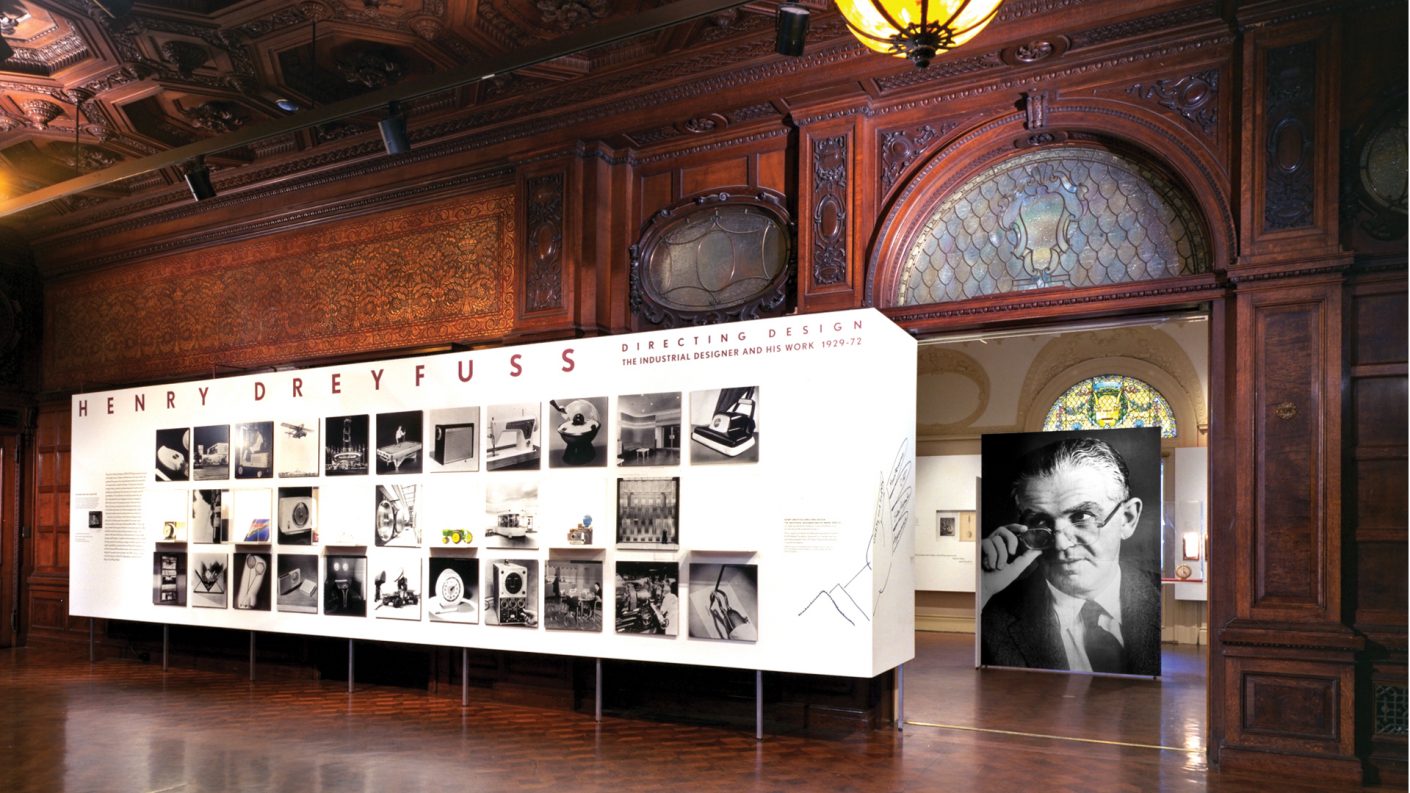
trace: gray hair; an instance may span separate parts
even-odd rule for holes
[[[1027,453],[1020,461],[1011,492],[1015,504],[1020,504],[1019,496],[1024,486],[1031,480],[1054,475],[1058,469],[1068,466],[1077,467],[1087,466],[1108,474],[1119,489],[1119,500],[1129,498],[1129,469],[1123,457],[1112,447],[1104,441],[1089,437],[1076,437],[1057,441]]]

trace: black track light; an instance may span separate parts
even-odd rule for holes
[[[810,13],[808,9],[788,1],[777,8],[776,25],[776,52],[781,55],[796,57],[803,55],[806,35],[810,20]]]
[[[193,165],[189,166],[184,177],[194,199],[199,202],[216,196],[216,192],[211,181],[211,175],[209,167],[205,165],[203,156],[198,156],[195,160]]]
[[[401,155],[410,151],[411,145],[407,134],[406,117],[397,101],[391,101],[388,106],[388,116],[379,122],[379,128],[387,155]]]

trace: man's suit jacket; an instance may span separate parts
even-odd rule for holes
[[[1042,560],[1036,560],[1005,589],[991,597],[981,613],[981,665],[1039,668],[1065,670],[1069,668],[1050,591],[1042,571]],[[1158,578],[1136,567],[1123,564],[1121,590],[1121,629],[1124,647],[1124,673],[1155,676],[1160,674],[1160,592]]]

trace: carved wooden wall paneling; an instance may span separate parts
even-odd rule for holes
[[[516,291],[513,263],[519,237],[512,191],[499,190],[162,258],[50,284],[46,297],[45,387],[71,390],[212,372],[221,367],[248,367],[376,350],[392,350],[447,342],[501,338],[512,329]]]
[[[1345,491],[1350,502],[1347,514],[1353,516],[1355,589],[1350,594],[1355,602],[1354,625],[1368,640],[1368,666],[1363,673],[1359,728],[1371,737],[1371,761],[1387,784],[1403,783],[1406,776],[1407,742],[1407,587],[1406,553],[1410,551],[1405,505],[1410,496],[1407,490],[1407,340],[1406,279],[1403,271],[1356,277],[1351,288],[1349,327],[1353,335],[1350,351],[1348,482]]]
[[[26,615],[22,622],[30,637],[73,638],[78,621],[68,615],[68,581],[70,440],[71,426],[69,401],[65,400],[40,406],[29,465],[27,503],[24,520],[32,529],[26,545],[22,572],[25,588],[21,608]]]
[[[1244,146],[1245,155],[1242,165],[1242,194],[1241,262],[1256,266],[1274,259],[1308,259],[1337,252],[1338,236],[1336,163],[1339,149],[1339,66],[1334,54],[1339,54],[1340,20],[1326,15],[1312,20],[1254,29],[1245,37],[1243,86]]]
[[[566,306],[565,288],[569,285],[565,263],[567,174],[563,169],[525,177],[522,200],[525,215],[523,309],[525,315],[563,310]]]
[[[869,128],[864,122],[865,100],[844,98],[830,102],[794,108],[793,121],[798,127],[798,199],[799,305],[814,311],[854,306],[861,294],[863,275],[861,267],[863,238],[873,219],[864,211],[871,205],[871,180],[862,163],[873,162],[860,144]]]

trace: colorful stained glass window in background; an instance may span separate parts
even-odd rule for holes
[[[1173,438],[1178,435],[1175,418],[1168,402],[1156,389],[1142,380],[1122,375],[1111,374],[1093,377],[1075,384],[1057,398],[1047,413],[1043,427],[1045,431],[1146,427],[1160,426],[1162,438]]]

